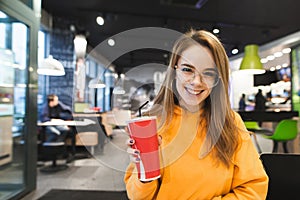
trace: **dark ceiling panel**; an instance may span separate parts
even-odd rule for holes
[[[160,27],[167,28],[181,32],[185,32],[191,28],[199,29],[203,29],[211,31],[213,27],[218,27],[222,30],[218,36],[223,43],[229,56],[231,56],[230,50],[235,46],[239,47],[242,52],[246,44],[253,43],[261,45],[300,30],[299,24],[300,18],[299,12],[300,4],[300,0],[286,0],[282,1],[266,0],[170,0],[97,0],[42,0],[42,8],[44,9],[55,18],[66,18],[73,22],[77,29],[88,33],[88,41],[90,46],[95,47],[108,38],[120,33],[124,31],[140,27]],[[123,66],[129,66],[139,62],[143,59],[148,62],[150,55],[142,51],[137,54],[137,52],[130,52],[131,59],[127,59],[128,56],[124,55],[124,59],[118,59],[116,63]],[[102,14],[106,19],[104,26],[97,26],[95,19],[98,14]],[[157,58],[162,57],[162,52],[157,51]],[[202,3],[202,7],[196,7],[197,3]],[[163,58],[161,62],[165,62]]]

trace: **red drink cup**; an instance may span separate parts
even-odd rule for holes
[[[135,144],[132,147],[140,151],[139,157],[140,161],[136,164],[138,172],[138,176],[141,181],[149,181],[157,179],[160,177],[160,167],[158,147],[158,142],[156,122],[156,117],[141,117],[130,120],[128,123],[129,132],[131,137],[135,140]]]

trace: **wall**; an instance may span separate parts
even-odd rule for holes
[[[50,35],[50,50],[49,54],[62,63],[65,69],[66,74],[63,76],[49,76],[49,87],[48,94],[54,93],[58,95],[59,99],[67,105],[72,107],[73,103],[74,95],[74,76],[75,64],[74,55],[73,34],[68,30],[69,28],[68,21],[64,21],[61,19],[54,19],[53,24],[53,29]]]

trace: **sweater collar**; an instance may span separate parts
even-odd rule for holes
[[[185,114],[186,115],[198,115],[198,116],[202,114],[204,109],[202,108],[199,110],[195,112],[191,112],[185,109],[184,109],[181,107],[177,105],[175,105],[174,109],[174,113],[178,115],[180,115],[180,116]]]

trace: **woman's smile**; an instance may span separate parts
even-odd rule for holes
[[[189,93],[193,95],[196,95],[197,96],[201,94],[204,90],[196,89],[185,87],[185,90]]]

